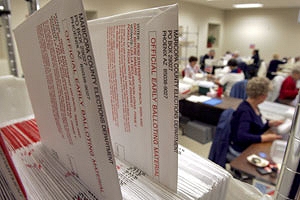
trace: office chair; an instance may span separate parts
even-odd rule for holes
[[[230,97],[239,98],[245,100],[247,98],[246,89],[248,80],[241,80],[243,81],[239,81],[234,84],[231,89],[230,93]]]
[[[215,134],[208,158],[212,161],[224,168],[225,168],[225,164],[228,162],[227,157],[229,147],[230,139],[231,126],[230,123],[234,109],[230,108],[222,112],[219,121],[217,125]]]

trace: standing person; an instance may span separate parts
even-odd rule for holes
[[[201,56],[200,61],[201,70],[204,71],[205,69],[205,60],[208,59],[214,59],[215,55],[215,50],[211,49],[208,53],[209,54],[205,54],[202,58]]]
[[[188,77],[194,79],[195,77],[195,73],[198,73],[199,71],[199,67],[197,65],[198,58],[194,56],[189,57],[189,61],[188,59],[189,62],[185,68],[184,73],[184,77]]]
[[[294,60],[295,63],[293,64],[297,65],[300,64],[300,56],[296,56],[298,57],[295,57],[295,62]]]
[[[254,77],[248,81],[246,91],[248,98],[240,104],[236,111],[233,114],[231,121],[231,131],[229,152],[236,157],[252,144],[254,143],[267,142],[282,138],[275,133],[268,130],[271,127],[275,127],[280,125],[283,121],[268,121],[264,123],[261,117],[261,114],[258,105],[262,103],[266,100],[268,93],[270,89],[270,82],[267,78],[263,77]]]
[[[259,68],[260,58],[259,54],[259,50],[257,49],[256,49],[254,50],[253,50],[251,59],[252,57],[253,60],[253,64],[258,68]]]
[[[288,104],[293,101],[296,97],[299,91],[299,90],[296,86],[298,80],[300,80],[300,64],[297,64],[293,69],[291,75],[286,78],[283,82],[281,86],[281,87],[278,99],[277,101],[281,103]]]
[[[271,81],[276,75],[272,73],[277,72],[279,64],[285,64],[287,61],[287,59],[282,60],[284,61],[279,60],[279,55],[277,54],[275,54],[274,53],[273,58],[270,62],[267,73],[267,79],[268,77]]]
[[[225,95],[229,97],[230,91],[232,87],[236,82],[241,81],[245,79],[244,73],[238,68],[238,64],[236,60],[234,59],[230,59],[227,64],[229,67],[229,73],[225,73],[219,80],[215,81],[218,85],[226,88],[225,91]]]

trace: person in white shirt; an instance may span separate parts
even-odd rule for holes
[[[223,59],[227,61],[231,59],[232,57],[232,53],[230,51],[226,51],[225,56],[224,54]]]
[[[227,64],[230,68],[230,72],[225,74],[224,75],[224,76],[219,79],[215,81],[218,85],[224,88],[225,86],[225,90],[224,94],[229,97],[230,91],[232,87],[236,82],[244,80],[245,78],[243,71],[238,68],[238,64],[236,60],[234,59],[230,59]]]
[[[200,68],[199,67],[197,64],[198,58],[194,56],[190,56],[192,57],[189,57],[189,62],[186,67],[184,71],[184,77],[192,78],[193,79],[195,78],[195,74],[198,73],[199,73]]]
[[[240,58],[240,54],[239,51],[234,51],[233,55],[232,53],[232,58],[234,58],[237,62],[238,64],[242,62],[243,62],[241,56]]]

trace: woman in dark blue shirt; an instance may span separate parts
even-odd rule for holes
[[[270,81],[266,78],[259,77],[255,77],[248,81],[246,91],[248,98],[240,104],[236,111],[233,114],[231,122],[231,138],[230,151],[236,156],[243,151],[253,143],[257,143],[271,141],[281,138],[282,137],[272,132],[264,133],[271,127],[280,125],[283,121],[268,121],[265,123],[263,122],[258,106],[260,103],[264,102],[267,96],[270,86]]]
[[[260,60],[259,51],[260,50],[257,49],[253,50],[251,59],[252,57],[253,60],[253,64],[258,68],[259,68],[259,64]]]
[[[277,75],[272,73],[277,72],[278,68],[279,65],[281,64],[285,64],[287,61],[287,59],[281,60],[283,61],[279,60],[279,56],[278,54],[275,54],[274,53],[273,58],[270,62],[267,73],[267,78],[269,78],[271,80]]]

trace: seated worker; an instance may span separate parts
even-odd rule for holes
[[[231,59],[233,55],[230,51],[226,51],[223,57],[224,61],[225,59],[226,61]]]
[[[279,60],[279,56],[278,54],[275,54],[274,53],[273,58],[270,62],[267,73],[266,77],[267,76],[271,81],[276,75],[272,73],[277,72],[279,64],[285,64],[287,61],[287,59],[281,60]]]
[[[229,73],[225,73],[221,78],[214,82],[220,86],[225,87],[226,84],[225,95],[229,97],[230,91],[232,87],[236,82],[241,81],[245,79],[244,73],[238,68],[238,64],[236,60],[234,59],[230,59],[227,64],[230,70],[229,69]]]
[[[289,104],[290,102],[294,100],[297,95],[299,90],[296,86],[298,80],[300,80],[300,64],[296,64],[298,65],[295,65],[291,73],[291,75],[286,78],[283,82],[281,86],[281,87],[278,99],[276,100],[280,103]]]
[[[198,65],[197,64],[198,58],[194,56],[190,56],[188,62],[189,60],[189,62],[185,68],[184,73],[184,77],[188,77],[193,79],[195,78],[195,74],[200,72],[200,69]]]
[[[239,51],[234,51],[233,55],[232,53],[232,58],[236,59],[237,63],[239,64],[243,62],[241,56],[240,58],[240,54]]]
[[[205,54],[202,58],[201,56],[200,62],[201,70],[204,71],[205,69],[205,60],[208,59],[214,59],[215,54],[215,50],[211,49],[208,53],[209,54]]]
[[[283,121],[267,121],[265,124],[262,119],[260,111],[258,107],[259,104],[264,102],[270,89],[270,82],[267,78],[263,77],[254,77],[248,81],[246,91],[248,98],[240,104],[236,111],[233,113],[231,121],[231,128],[230,143],[229,152],[236,157],[248,147],[254,143],[266,142],[276,140],[282,137],[268,130],[271,127],[280,125]]]

